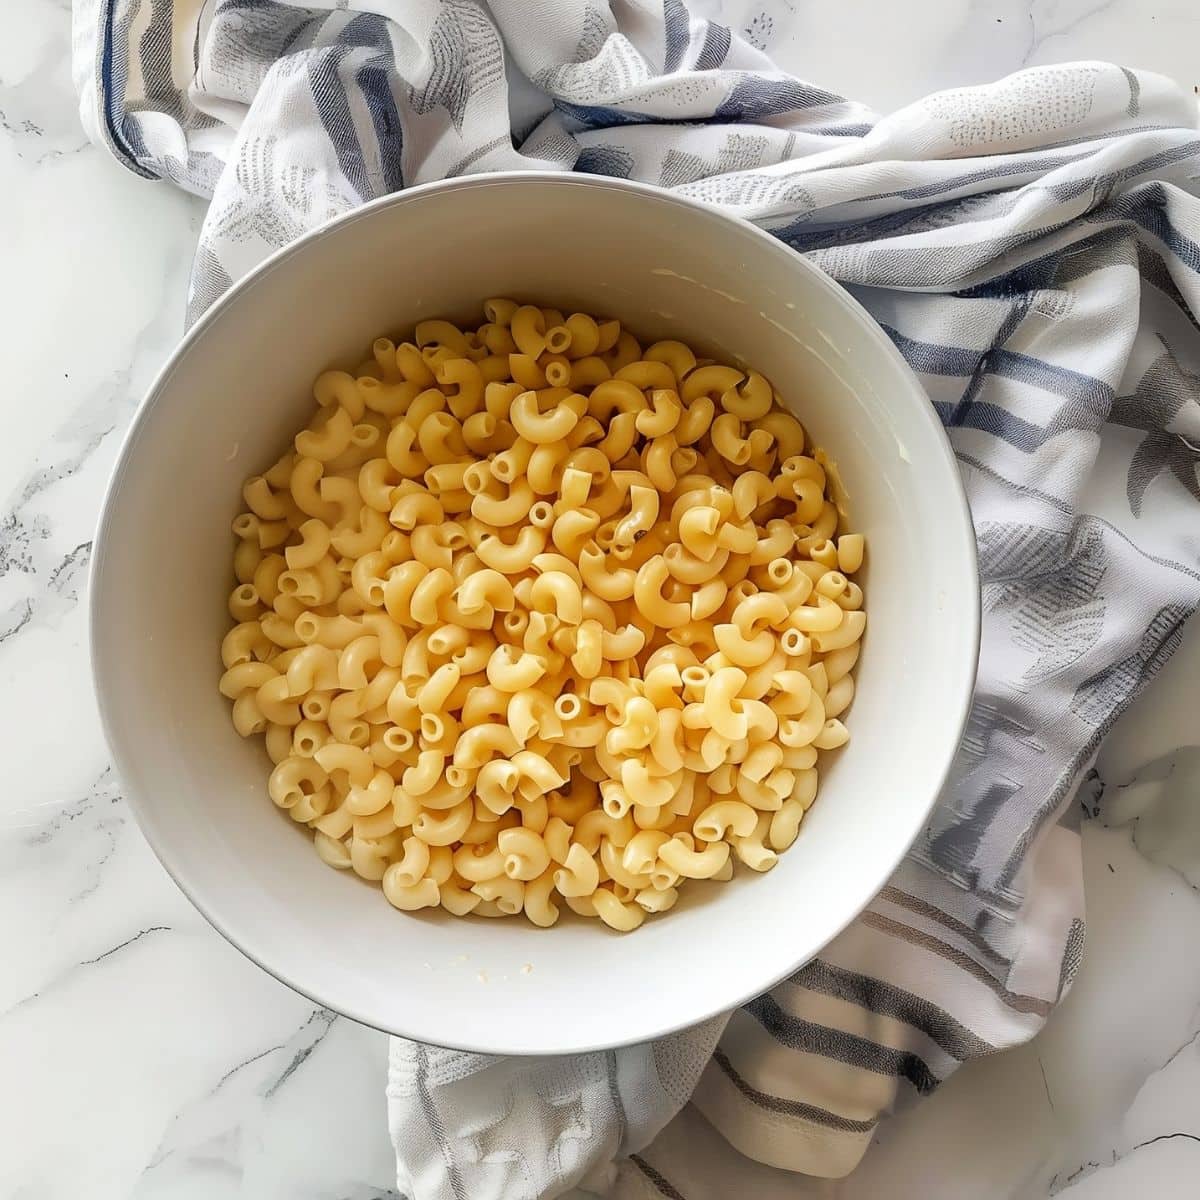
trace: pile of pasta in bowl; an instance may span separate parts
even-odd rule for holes
[[[221,692],[233,701],[233,723],[242,736],[262,735],[274,767],[266,787],[274,803],[310,829],[320,858],[375,882],[395,907],[495,917],[522,914],[537,926],[554,925],[563,906],[625,932],[675,904],[683,883],[769,869],[795,838],[818,789],[818,753],[842,746],[865,616],[856,574],[864,559],[863,536],[847,530],[838,474],[760,372],[702,359],[680,340],[643,345],[617,322],[494,298],[474,331],[435,319],[418,324],[411,343],[380,338],[356,373],[328,371],[315,380],[316,415],[283,457],[242,489],[247,510],[235,519],[233,626],[223,641]]]

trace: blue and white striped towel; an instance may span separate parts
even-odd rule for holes
[[[401,1191],[420,1200],[550,1197],[577,1183],[621,1197],[787,1196],[789,1171],[841,1176],[857,1164],[879,1119],[898,1104],[931,1091],[963,1061],[1031,1038],[1070,983],[1083,949],[1083,902],[1074,792],[1107,729],[1168,656],[1200,598],[1200,330],[1200,150],[1194,101],[1164,79],[1096,62],[1030,70],[989,86],[936,94],[885,119],[778,71],[751,39],[788,19],[767,4],[743,36],[670,0],[311,0],[76,0],[76,73],[87,130],[129,168],[211,196],[189,297],[195,315],[267,253],[332,215],[403,185],[474,171],[535,167],[627,176],[668,187],[761,225],[850,287],[886,328],[923,381],[952,438],[975,515],[984,585],[984,641],[978,693],[956,771],[924,837],[864,917],[796,976],[729,1017],[654,1045],[566,1060],[502,1061],[393,1041],[388,1095]]]

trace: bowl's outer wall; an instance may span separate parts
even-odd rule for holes
[[[881,887],[924,822],[950,762],[969,703],[978,640],[978,593],[973,538],[953,459],[928,401],[886,338],[846,294],[781,244],[740,222],[648,189],[578,177],[494,176],[423,188],[375,203],[277,255],[215,307],[191,334],[151,391],[125,444],[102,518],[93,577],[93,654],[102,714],[125,790],[151,843],[175,878],[219,930],[272,973],[320,1002],[376,1027],[445,1045],[515,1054],[565,1052],[640,1041],[698,1020],[761,991],[817,952]],[[478,322],[481,300],[494,294],[620,318],[643,337],[676,337],[764,371],[819,444],[832,453],[846,482],[853,525],[869,537],[868,634],[850,715],[851,747],[823,763],[821,791],[798,840],[771,873],[726,884],[689,886],[676,910],[625,938],[573,917],[546,932],[519,921],[456,920],[440,913],[398,914],[373,886],[328,868],[264,792],[269,763],[260,744],[237,739],[218,689],[220,640],[230,623],[223,600],[232,586],[230,521],[240,509],[241,482],[272,463],[312,412],[311,382],[323,367],[361,362],[374,335],[410,331],[416,320],[435,315]]]

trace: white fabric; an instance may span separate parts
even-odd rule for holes
[[[878,122],[863,108],[775,70],[765,52],[768,30],[786,28],[787,3],[766,3],[743,37],[677,0],[492,0],[354,0],[300,5],[262,0],[76,0],[75,71],[85,126],[129,168],[212,196],[194,272],[189,312],[197,314],[269,251],[361,201],[408,184],[471,171],[535,167],[628,176],[675,189],[763,226],[856,291],[920,375],[952,438],[975,515],[984,588],[984,641],[976,703],[956,768],[925,835],[867,914],[797,975],[731,1017],[645,1047],[559,1060],[496,1060],[393,1041],[388,1099],[401,1191],[420,1200],[552,1197],[575,1183],[620,1197],[785,1196],[791,1171],[841,1175],[857,1163],[879,1118],[904,1099],[926,1094],[963,1061],[1032,1037],[1071,981],[1083,946],[1083,899],[1072,793],[1108,727],[1169,654],[1200,597],[1200,337],[1192,314],[1200,310],[1200,155],[1194,100],[1165,79],[1097,62],[1038,68],[984,87],[936,94]]]

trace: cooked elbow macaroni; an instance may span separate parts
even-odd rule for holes
[[[420,322],[411,343],[379,338],[357,376],[330,370],[313,385],[319,411],[276,465],[246,482],[228,607],[235,624],[223,640],[221,685],[241,736],[262,734],[274,767],[266,787],[273,802],[313,830],[315,850],[327,864],[377,882],[394,907],[525,918],[545,928],[566,908],[625,932],[673,906],[684,883],[770,869],[795,838],[818,789],[817,755],[843,745],[865,615],[857,573],[864,563],[864,537],[847,529],[827,478],[837,473],[760,373],[701,358],[678,340],[643,345],[617,323],[493,298],[484,304],[486,323],[467,333],[443,319]]]

